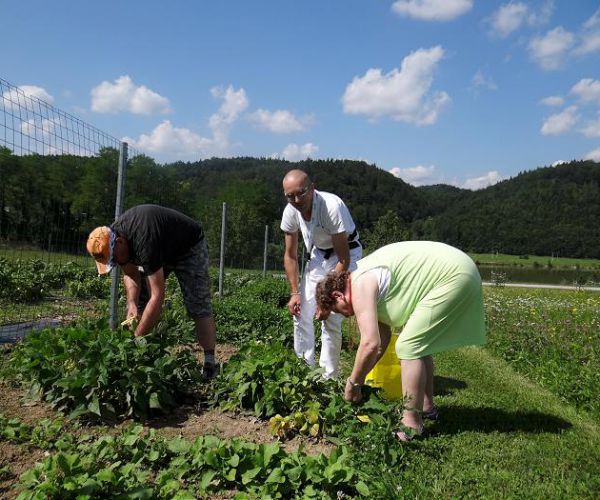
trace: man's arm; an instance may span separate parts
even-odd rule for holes
[[[150,298],[145,308],[135,331],[135,337],[143,336],[150,332],[157,322],[160,316],[165,295],[165,280],[163,267],[147,277],[147,283],[149,288]]]
[[[334,250],[338,259],[338,263],[336,264],[335,271],[346,271],[349,267],[351,261],[348,237],[346,232],[342,232],[331,236]]]
[[[291,233],[285,232],[285,236],[284,267],[287,279],[289,283],[291,295],[288,304],[288,309],[291,315],[299,316],[300,310],[300,304],[301,300],[298,287],[299,277],[298,260],[298,233]]]
[[[126,295],[127,319],[134,318],[138,319],[138,305],[141,286],[141,274],[137,266],[129,262],[126,266],[121,266],[123,273],[123,278]]]

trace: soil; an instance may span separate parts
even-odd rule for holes
[[[238,412],[226,412],[216,408],[209,408],[197,402],[190,402],[179,407],[168,414],[151,418],[145,425],[168,438],[181,437],[192,440],[198,436],[210,434],[226,439],[237,438],[260,444],[276,441],[268,429],[268,421]],[[13,499],[18,493],[11,488],[17,483],[20,475],[46,456],[48,452],[25,445],[12,444],[6,441],[0,441],[0,498]],[[23,424],[34,425],[43,419],[54,419],[60,415],[44,402],[27,401],[27,390],[0,379],[0,414],[7,418],[18,418]],[[302,436],[297,436],[280,444],[287,452],[295,451],[301,444],[307,454],[330,453],[335,447],[331,443]],[[219,363],[223,364],[238,351],[234,345],[218,344],[216,351],[216,356]],[[87,427],[86,433],[94,433],[94,427]],[[106,432],[105,428],[101,431],[99,427],[95,430],[99,435]],[[124,422],[118,425],[115,430],[128,423]],[[197,352],[198,358],[203,359],[201,352]],[[188,346],[196,351],[196,346]]]

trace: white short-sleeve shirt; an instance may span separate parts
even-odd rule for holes
[[[313,246],[324,250],[334,248],[331,236],[343,232],[350,234],[354,232],[355,226],[348,208],[342,200],[334,194],[326,192],[321,192],[314,189],[311,221],[305,221],[300,212],[288,203],[284,210],[280,227],[284,232],[293,233],[301,231],[306,247],[310,252]]]

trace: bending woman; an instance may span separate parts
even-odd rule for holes
[[[437,419],[437,410],[433,401],[433,354],[467,345],[485,344],[485,324],[480,275],[473,261],[461,251],[443,243],[423,241],[409,241],[384,246],[357,262],[357,270],[350,272],[331,272],[317,285],[317,304],[322,311],[333,311],[348,316],[356,315],[361,338],[352,372],[346,383],[344,398],[355,403],[362,399],[361,388],[366,376],[382,355],[390,341],[391,327],[403,327],[394,347],[401,364],[402,392],[406,401],[402,421],[405,430],[396,432],[396,437],[402,441],[408,441],[423,432],[423,418]]]

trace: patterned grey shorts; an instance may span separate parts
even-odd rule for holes
[[[206,318],[212,315],[211,295],[210,286],[208,250],[206,239],[203,239],[194,246],[172,266],[164,266],[165,277],[173,271],[176,276],[181,288],[184,301],[189,316],[194,319]]]

